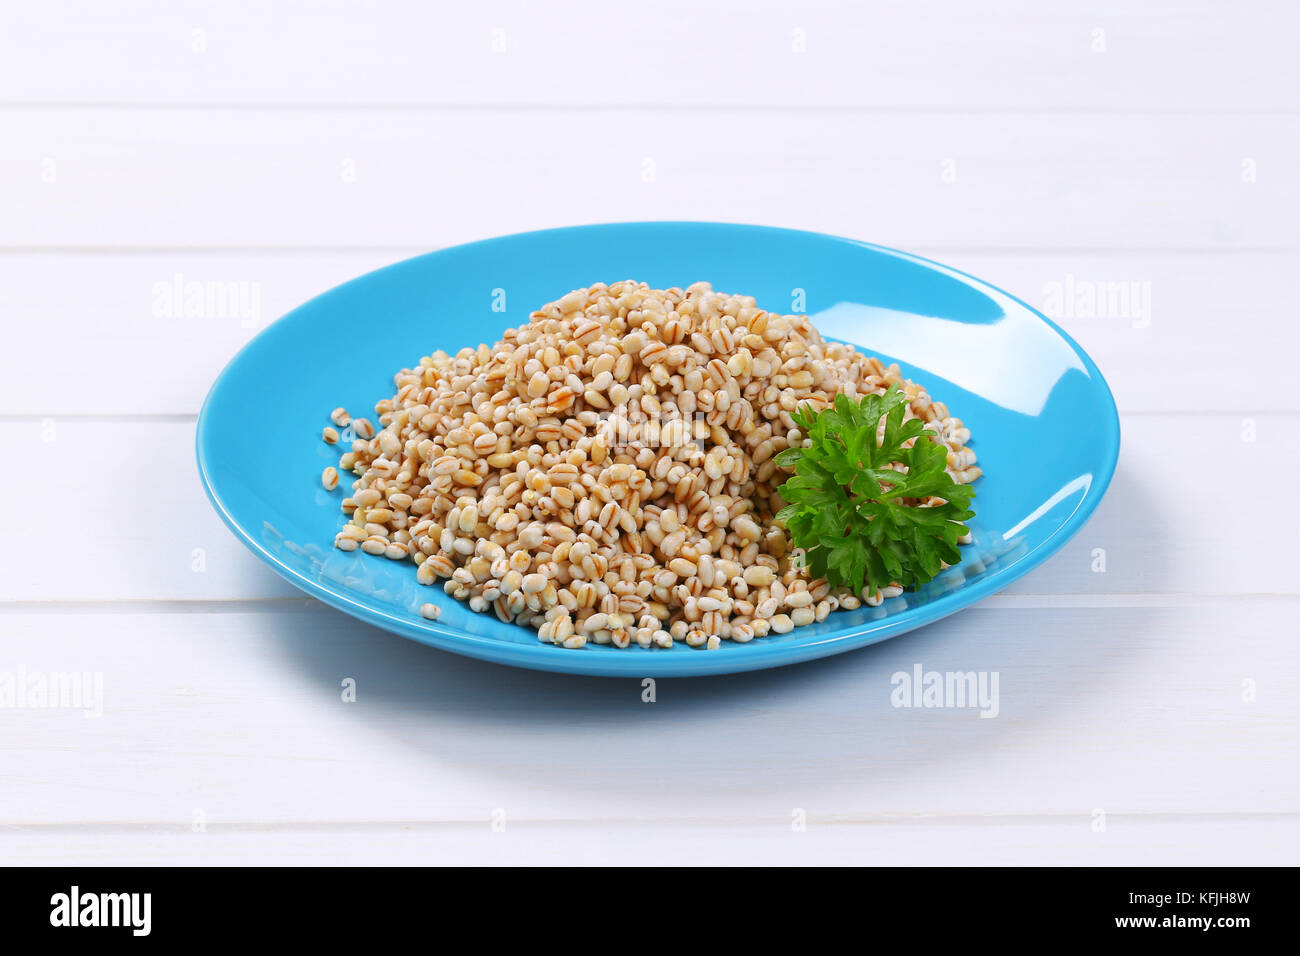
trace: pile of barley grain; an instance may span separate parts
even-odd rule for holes
[[[342,509],[351,519],[334,541],[338,548],[415,561],[420,584],[436,584],[474,609],[537,629],[540,639],[571,648],[597,644],[715,647],[724,639],[741,642],[823,619],[835,608],[874,604],[898,592],[833,593],[825,581],[810,579],[772,515],[783,505],[775,491],[786,477],[772,457],[802,437],[790,415],[802,402],[824,408],[839,391],[857,397],[901,383],[910,401],[908,417],[920,417],[949,449],[949,472],[962,484],[979,476],[966,427],[920,387],[849,346],[823,341],[806,316],[783,316],[760,310],[753,298],[714,292],[707,283],[660,291],[631,280],[574,291],[539,310],[495,345],[433,355],[395,376],[397,394],[375,406],[382,431],[338,408],[333,421],[357,435],[338,467],[357,476]],[[338,473],[326,468],[325,487],[337,485]],[[325,441],[339,441],[336,429],[326,428]]]

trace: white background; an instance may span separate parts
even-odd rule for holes
[[[0,55],[0,442],[9,455],[0,473],[0,670],[103,672],[103,717],[66,710],[0,709],[0,860],[13,863],[412,862],[1296,863],[1300,834],[1295,476],[1300,405],[1295,387],[1300,145],[1296,4],[1150,0],[1140,3],[599,3],[5,3]],[[536,674],[470,661],[405,642],[306,600],[243,551],[206,504],[192,462],[194,418],[212,378],[246,339],[297,303],[346,279],[411,254],[504,232],[583,222],[678,218],[757,222],[842,233],[938,258],[1049,309],[1053,284],[1137,283],[1150,305],[1101,315],[1059,304],[1052,309],[1108,375],[1123,416],[1124,449],[1111,492],[1093,519],[1061,554],[1004,593],[938,625],[860,652],[770,673],[660,683],[650,705],[636,683]],[[1000,673],[1001,715],[892,709],[889,675],[914,666]],[[182,281],[242,283],[257,294],[255,315],[167,315],[154,290]],[[355,678],[358,702],[340,702],[340,681]]]

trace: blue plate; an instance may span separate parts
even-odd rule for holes
[[[972,277],[915,256],[853,240],[776,228],[710,223],[633,223],[576,227],[520,234],[454,247],[399,263],[353,280],[301,306],[259,334],[222,371],[205,401],[197,426],[198,466],[206,491],[222,519],[255,554],[297,587],[359,619],[444,650],[511,665],[569,673],[639,677],[704,675],[775,667],[851,650],[933,622],[1005,587],[1056,553],[1092,514],[1111,480],[1120,447],[1117,410],[1105,381],[1091,359],[1053,323],[1021,301]],[[574,651],[539,642],[532,631],[469,611],[438,588],[417,585],[414,564],[333,549],[343,491],[324,492],[318,476],[339,454],[319,439],[330,410],[340,405],[371,417],[374,403],[393,394],[392,374],[433,351],[495,342],[504,328],[525,323],[531,310],[579,286],[626,278],[665,288],[706,280],[719,290],[753,295],[769,311],[808,313],[823,333],[895,362],[968,425],[984,476],[976,484],[974,539],[962,561],[919,591],[888,600],[880,607],[837,612],[821,623],[715,650],[588,647]],[[425,621],[417,608],[429,600],[442,606],[440,621]]]

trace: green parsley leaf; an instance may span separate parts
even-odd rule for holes
[[[966,532],[964,523],[975,515],[968,507],[975,493],[970,486],[957,484],[946,471],[947,450],[918,419],[903,420],[908,400],[896,385],[881,395],[868,395],[857,401],[839,393],[831,406],[819,412],[804,404],[791,417],[809,440],[808,446],[785,449],[775,457],[777,465],[794,473],[778,490],[787,504],[775,517],[785,525],[795,546],[805,549],[807,566],[814,578],[826,578],[832,587],[875,591],[895,583],[911,588],[926,583],[944,568],[962,560],[956,540]],[[918,499],[943,498],[941,505],[921,506]]]

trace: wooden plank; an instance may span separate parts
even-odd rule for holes
[[[68,822],[188,827],[197,810],[213,831],[232,824],[461,822],[485,826],[497,809],[514,821],[660,820],[675,823],[764,822],[785,831],[799,808],[814,822],[871,822],[896,816],[1067,815],[1087,842],[1091,814],[1298,813],[1300,778],[1295,761],[1278,758],[1294,746],[1300,703],[1291,691],[1300,677],[1300,650],[1289,637],[1295,602],[1261,602],[1244,607],[999,610],[978,607],[912,634],[851,654],[775,671],[656,683],[654,703],[644,703],[642,682],[540,674],[459,658],[400,639],[324,608],[217,614],[6,612],[0,672],[102,674],[102,716],[87,718],[80,708],[5,708],[0,726],[0,752],[8,769],[0,796],[0,823],[25,826]],[[894,707],[895,674],[924,671],[998,673],[997,715],[985,720],[977,709]],[[342,682],[355,680],[355,703],[342,702]]]
[[[29,455],[23,468],[7,469],[0,481],[0,493],[7,499],[6,516],[33,537],[32,548],[10,549],[0,560],[0,601],[92,601],[229,599],[233,597],[285,597],[301,594],[262,565],[230,534],[206,499],[197,475],[192,422],[163,419],[127,422],[44,419],[0,421],[0,435],[13,436]],[[22,501],[43,502],[40,508],[24,508]]]
[[[405,256],[385,252],[256,254],[235,252],[222,254],[0,254],[0,313],[13,318],[8,344],[0,354],[0,413],[12,415],[196,415],[211,384],[230,358],[259,330],[303,302],[341,282]],[[96,377],[94,387],[72,387],[69,370],[91,359],[105,373]],[[184,290],[199,289],[198,305],[186,313]]]
[[[778,819],[745,825],[693,825],[680,821],[545,824],[505,822],[504,829],[493,830],[488,820],[460,825],[385,824],[352,826],[238,827],[214,825],[202,833],[181,825],[145,829],[119,826],[0,828],[0,852],[11,865],[80,866],[89,858],[101,865],[133,866],[166,865],[415,865],[607,865],[611,866],[768,865],[922,866],[926,865],[1291,866],[1300,847],[1300,823],[1290,817],[1230,818],[1207,816],[1156,818],[1120,816],[1108,818],[1106,831],[1094,832],[1091,816],[1075,815],[1061,819],[883,820],[854,825],[809,821],[804,832],[792,831],[791,820]]]
[[[1252,4],[1238,17],[1209,1],[1150,0],[1139,7],[1027,6],[1017,2],[852,3],[845,0],[703,4],[670,0],[630,13],[588,0],[548,3],[544,10],[518,0],[482,5],[395,3],[361,8],[342,1],[277,3],[273,12],[206,2],[167,6],[138,2],[106,8],[87,1],[40,4],[11,25],[0,41],[0,93],[7,102],[211,104],[421,104],[762,105],[948,110],[1003,108],[1134,109],[1293,109],[1297,71],[1289,40],[1299,25],[1292,5]]]
[[[239,246],[277,247],[436,246],[450,241],[571,223],[649,219],[756,221],[862,236],[896,247],[1042,248],[1147,247],[1182,249],[1294,249],[1300,190],[1286,171],[1300,164],[1300,116],[1182,114],[1163,117],[1154,136],[1148,116],[1087,114],[960,114],[945,119],[909,113],[851,116],[835,122],[816,112],[644,112],[633,123],[618,110],[514,111],[75,109],[0,111],[0,247]]]
[[[23,465],[0,473],[0,494],[16,546],[0,551],[0,601],[226,600],[292,596],[298,594],[243,549],[215,515],[202,493],[193,462],[193,425],[185,421],[113,421],[55,419],[0,421],[0,442],[19,453]],[[1262,482],[1252,494],[1225,495],[1222,475],[1289,475],[1300,467],[1300,451],[1290,437],[1297,426],[1296,415],[1262,416],[1245,425],[1239,415],[1152,415],[1126,420],[1119,470],[1096,515],[1061,553],[1010,588],[1013,594],[1086,595],[1127,594],[1298,594],[1300,588],[1286,561],[1296,528],[1288,522],[1281,482]],[[1215,465],[1197,464],[1195,455]]]
[[[0,352],[0,413],[11,415],[145,414],[194,415],[221,367],[258,330],[297,305],[345,280],[422,250],[415,249],[318,252],[11,253],[0,256],[0,313],[13,317],[7,348]],[[987,280],[1047,312],[1087,349],[1107,377],[1122,412],[1240,411],[1243,416],[1300,411],[1300,398],[1291,388],[1290,354],[1282,348],[1252,350],[1249,365],[1222,347],[1225,330],[1247,327],[1253,340],[1279,342],[1291,336],[1292,318],[1285,306],[1292,276],[1300,271],[1300,251],[1235,253],[991,252],[926,248],[917,251]],[[87,355],[110,372],[100,377],[93,392],[69,386],[69,366]],[[161,293],[178,286],[205,290],[203,308],[188,316]],[[210,289],[224,292],[209,309],[205,292]]]

